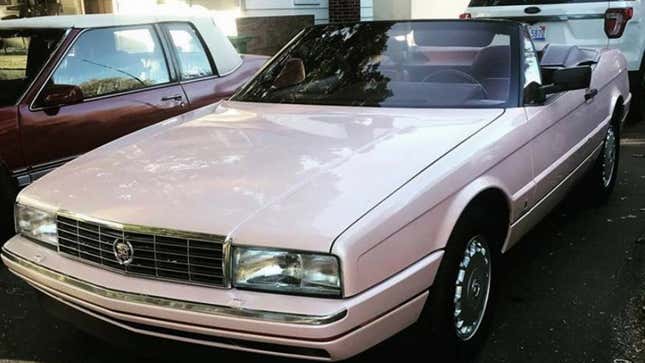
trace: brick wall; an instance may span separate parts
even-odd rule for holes
[[[60,2],[62,10],[62,14],[59,15],[69,15],[82,14],[83,12],[83,5],[80,0],[61,0]]]
[[[114,5],[112,0],[84,0],[84,8],[86,14],[101,14],[112,13],[114,9],[113,6]]]
[[[242,37],[249,37],[247,53],[272,56],[304,28],[314,24],[314,15],[302,15],[300,16],[282,16],[260,17],[246,17],[237,19],[238,36]]]
[[[329,12],[330,22],[346,22],[361,21],[361,0],[329,0]]]

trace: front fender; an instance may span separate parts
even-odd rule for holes
[[[391,195],[350,226],[336,240],[329,251],[341,258],[345,295],[350,296],[357,294],[397,274],[429,254],[445,247],[457,221],[466,207],[480,192],[492,188],[498,189],[505,195],[512,218],[520,214],[516,211],[528,200],[526,187],[532,179],[529,143],[530,131],[523,108],[507,110],[505,114],[485,129],[452,151]],[[428,281],[427,286],[431,285],[433,281]]]
[[[484,176],[475,180],[457,192],[422,214],[403,227],[380,238],[379,233],[387,233],[387,226],[391,226],[398,216],[394,215],[377,222],[377,219],[363,219],[344,235],[345,242],[338,241],[331,252],[337,255],[345,262],[343,267],[345,295],[350,296],[357,294],[389,278],[393,275],[404,270],[422,258],[445,248],[456,224],[465,209],[481,192],[491,189],[501,190],[507,197],[506,187],[494,176]],[[430,286],[434,281],[427,281],[426,286]],[[510,209],[510,198],[506,198]],[[387,214],[387,209],[379,212]],[[401,211],[405,215],[410,211]],[[354,236],[356,239],[349,242]]]

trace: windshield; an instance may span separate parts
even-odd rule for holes
[[[64,34],[64,30],[1,30],[0,35],[0,106],[15,105],[19,99],[47,61]]]
[[[471,0],[469,6],[470,7],[479,7],[502,6],[518,6],[545,5],[552,4],[575,3],[606,2],[608,1],[596,0]]]
[[[517,28],[514,24],[499,22],[427,21],[423,22],[370,22],[347,25],[337,24],[324,25],[308,28],[279,54],[263,71],[232,99],[239,101],[278,103],[382,107],[448,108],[481,108],[510,106],[516,99],[517,91],[514,87],[516,76],[512,70],[512,51],[515,47]]]

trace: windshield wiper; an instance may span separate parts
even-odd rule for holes
[[[146,87],[147,86],[144,81],[132,74],[117,68],[116,68],[106,65],[94,62],[87,59],[83,59],[80,61],[84,62],[104,68],[115,71],[116,72],[121,73],[139,82],[142,86]]]

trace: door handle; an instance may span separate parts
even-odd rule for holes
[[[164,97],[161,99],[163,102],[170,101],[176,101],[178,102],[183,100],[183,96],[179,95],[175,95],[173,96],[168,96]]]
[[[592,89],[588,91],[587,92],[585,95],[585,101],[589,101],[595,98],[598,94],[598,90],[596,89]]]

